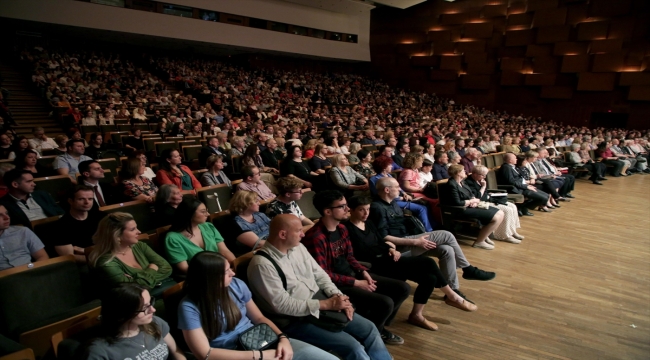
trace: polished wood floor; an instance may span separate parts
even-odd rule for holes
[[[650,175],[636,175],[626,178],[611,178],[600,187],[578,179],[574,193],[576,199],[552,213],[534,212],[535,216],[523,218],[520,233],[527,238],[519,245],[497,242],[495,250],[489,251],[464,246],[463,250],[472,264],[483,269],[495,271],[498,277],[488,282],[461,280],[461,290],[480,307],[476,313],[466,313],[444,304],[441,292],[436,290],[426,308],[426,316],[438,323],[439,331],[431,332],[409,325],[405,322],[412,305],[412,296],[403,304],[393,324],[388,328],[405,339],[405,345],[388,347],[396,360],[437,359],[650,359]]]

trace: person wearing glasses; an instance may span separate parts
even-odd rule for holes
[[[169,359],[182,360],[186,359],[171,335],[169,324],[155,315],[156,310],[154,306],[155,299],[143,285],[132,284],[122,284],[107,291],[102,299],[100,336],[91,343],[86,350],[86,359],[92,360],[119,359]]]
[[[314,359],[337,360],[335,356],[304,342],[294,339],[289,339],[271,320],[264,316],[252,299],[251,291],[243,281],[235,277],[228,261],[220,254],[212,252],[203,252],[198,254],[191,260],[183,290],[185,296],[180,302],[178,316],[179,321],[178,325],[190,350],[196,359],[281,359],[310,360]],[[264,351],[240,350],[238,339],[242,333],[259,324],[267,324],[279,338],[277,345]]]
[[[242,167],[241,171],[244,181],[238,184],[237,191],[250,191],[256,193],[260,201],[273,200],[276,196],[270,189],[264,181],[262,181],[261,176],[260,168],[256,166],[252,165],[247,165]]]
[[[281,214],[293,214],[299,218],[304,226],[313,226],[313,222],[303,214],[300,208],[296,202],[302,197],[303,192],[302,187],[302,183],[299,179],[287,177],[283,177],[278,179],[275,185],[278,190],[278,196],[269,205],[267,211],[268,217],[272,219],[274,217]]]
[[[235,257],[225,244],[224,239],[220,233],[213,224],[207,221],[209,214],[204,204],[195,198],[183,199],[176,209],[170,229],[165,238],[164,245],[167,258],[177,271],[183,274],[187,272],[190,260],[198,253],[204,251],[220,252],[230,262],[234,261]]]
[[[339,190],[327,190],[318,193],[314,196],[313,203],[322,216],[319,222],[306,232],[302,242],[309,252],[330,277],[333,283],[345,294],[350,297],[350,301],[356,305],[358,313],[374,323],[380,333],[385,344],[397,345],[405,343],[403,339],[389,331],[385,326],[390,325],[403,301],[409,296],[410,286],[403,281],[388,278],[369,273],[367,268],[359,263],[354,256],[348,230],[341,222],[349,219],[346,197]]]

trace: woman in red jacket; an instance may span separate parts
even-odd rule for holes
[[[155,178],[159,185],[167,184],[171,184],[175,185],[182,190],[194,190],[200,188],[201,184],[195,177],[189,168],[185,165],[181,165],[182,160],[179,151],[171,148],[163,151],[160,157],[160,169],[156,174],[156,178]]]

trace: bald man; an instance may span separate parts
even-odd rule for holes
[[[370,359],[388,360],[392,358],[385,346],[375,325],[358,314],[354,314],[354,309],[348,298],[336,287],[327,274],[312,257],[300,241],[304,236],[302,222],[293,214],[280,214],[271,221],[269,236],[265,244],[258,251],[251,261],[247,273],[251,290],[256,297],[256,303],[264,313],[283,316],[285,321],[276,320],[277,316],[271,316],[274,321],[289,336],[316,346],[327,351],[333,351],[340,357],[345,359],[364,360]],[[350,321],[342,331],[334,332],[320,327],[309,321],[310,317],[319,317],[322,310],[344,311]],[[286,282],[285,287],[276,266],[283,272]],[[290,321],[286,317],[305,318],[305,321]]]
[[[526,216],[534,216],[529,210],[542,206],[547,203],[547,196],[540,194],[535,186],[528,185],[523,177],[516,169],[517,159],[515,154],[511,153],[506,153],[504,156],[504,164],[496,171],[497,183],[500,185],[508,185],[512,187],[508,189],[508,193],[523,194],[526,199],[523,204],[517,204],[519,210]]]

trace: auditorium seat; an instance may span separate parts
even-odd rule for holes
[[[197,193],[199,200],[203,202],[206,206],[208,210],[211,214],[220,212],[228,209],[230,201],[232,195],[232,191],[227,185],[223,184],[214,185],[197,189]]]
[[[137,224],[138,229],[143,233],[147,233],[155,231],[156,227],[156,220],[151,205],[145,201],[139,200],[100,207],[99,210],[107,214],[115,212],[126,212],[132,215]]]
[[[67,195],[67,191],[72,187],[72,182],[69,176],[65,175],[58,175],[54,176],[38,178],[33,178],[36,185],[36,190],[40,190],[44,191],[48,193],[58,202],[65,201]]]
[[[301,198],[296,202],[302,211],[304,216],[311,220],[320,219],[321,215],[318,211],[313,204],[313,198],[316,192],[314,191],[308,191],[303,193]]]

